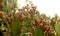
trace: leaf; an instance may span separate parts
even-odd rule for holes
[[[42,30],[38,27],[37,26],[33,32],[33,36],[43,36],[44,32],[43,34]]]
[[[51,23],[50,23],[53,28],[55,29],[55,21],[54,23],[53,19],[51,19]]]
[[[56,24],[55,25],[55,31],[57,32],[58,36],[60,36],[60,23]]]
[[[13,20],[12,23],[11,27],[12,31],[12,36],[18,36],[18,35],[20,31],[21,23],[18,22],[21,22],[17,20]]]

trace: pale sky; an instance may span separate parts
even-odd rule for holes
[[[60,15],[60,0],[32,0],[34,5],[37,6],[37,10],[40,11],[41,14],[44,13],[48,16],[54,17],[53,16],[57,13],[59,17]],[[26,4],[25,0],[18,0],[18,4],[17,2],[19,8],[20,8]]]

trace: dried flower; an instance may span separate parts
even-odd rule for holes
[[[7,17],[5,19],[7,24],[11,24],[12,20],[11,18]]]
[[[25,10],[26,8],[28,12],[29,8],[29,5],[28,3],[25,7]]]

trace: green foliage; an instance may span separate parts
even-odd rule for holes
[[[44,34],[40,28],[38,27],[37,26],[33,32],[33,36],[43,36]]]
[[[4,4],[3,8],[4,6],[4,12],[7,13],[11,11],[13,11],[11,10],[17,7],[17,2],[16,1],[18,0],[5,0]],[[12,4],[11,5],[11,3],[12,3]]]
[[[56,24],[55,25],[55,29],[58,35],[59,36],[60,36],[60,23]]]
[[[11,27],[12,35],[13,36],[18,36],[19,32],[20,34],[21,22],[17,20],[13,20]]]
[[[51,19],[51,23],[50,23],[53,28],[55,29],[55,21],[54,23],[53,19]]]

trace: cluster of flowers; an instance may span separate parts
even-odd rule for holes
[[[21,21],[26,21],[28,19],[32,18],[32,20],[30,24],[30,29],[28,33],[29,35],[27,36],[31,36],[30,33],[31,35],[33,30],[34,32],[35,28],[36,27],[38,27],[36,26],[40,27],[43,32],[44,32],[45,36],[48,36],[48,33],[55,34],[52,36],[56,36],[56,33],[54,29],[50,24],[50,18],[46,17],[46,18],[40,15],[38,10],[36,10],[36,6],[32,6],[34,5],[32,3],[30,7],[27,3],[27,5],[22,8],[23,9],[18,9],[18,11],[17,13],[15,9],[14,8],[13,12],[9,12],[9,14],[4,14],[1,10],[0,13],[0,27],[1,27],[5,27],[6,24],[9,28],[8,24],[9,25],[11,26],[12,20],[15,20],[13,19]],[[54,22],[57,22],[57,18],[54,18]],[[3,26],[1,26],[1,25],[2,25]],[[1,29],[2,28],[0,28],[0,29]],[[7,31],[8,31],[8,30],[7,29]]]
[[[48,36],[50,34],[54,34],[51,36],[56,36],[57,35],[53,27],[51,26],[49,21],[47,21],[49,20],[42,17],[38,18],[36,18],[32,20],[31,27],[34,31],[36,26],[37,27],[42,28],[40,29],[44,32],[45,36]]]

